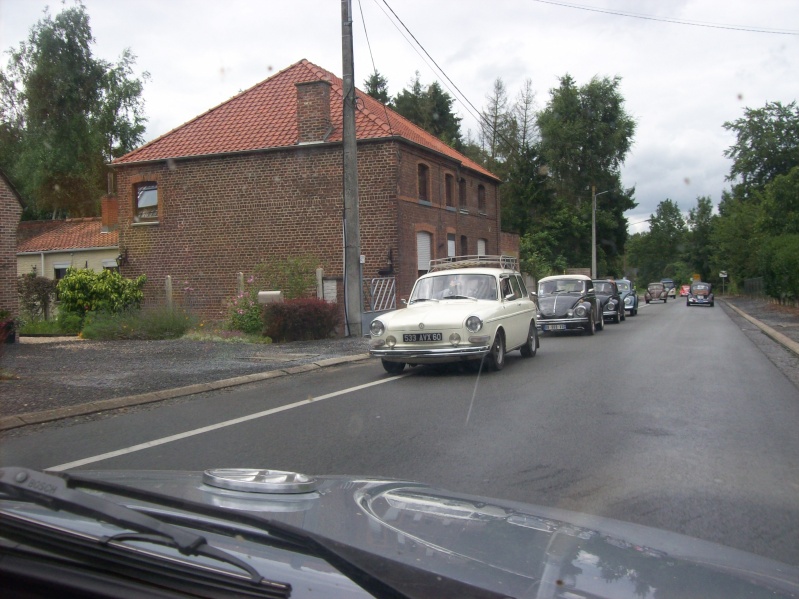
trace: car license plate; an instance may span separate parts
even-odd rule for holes
[[[423,333],[403,334],[403,342],[409,343],[418,342],[428,342],[443,341],[443,334],[434,332],[432,333]]]
[[[564,330],[566,329],[566,325],[562,324],[550,324],[548,325],[544,325],[543,329],[552,331],[553,330]]]

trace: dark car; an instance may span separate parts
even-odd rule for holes
[[[546,277],[540,280],[538,284],[538,299],[539,311],[536,319],[541,332],[572,331],[576,330],[583,331],[589,335],[593,335],[596,330],[602,330],[604,326],[604,321],[594,289],[594,284],[591,278],[585,275],[562,275]]]
[[[627,312],[629,316],[637,316],[639,300],[636,289],[628,279],[617,279],[615,282],[618,289],[621,300],[623,303],[625,312]]]
[[[648,304],[653,301],[662,301],[666,304],[668,297],[667,299],[668,290],[662,283],[658,282],[654,283],[650,283],[647,287],[647,291],[645,293],[645,302]]]
[[[676,298],[676,285],[673,279],[663,278],[665,279],[661,279],[661,282],[664,286],[666,288],[667,296]]]
[[[699,281],[701,282],[695,282],[691,285],[689,293],[687,297],[686,304],[688,307],[697,305],[714,307],[714,296],[711,284]]]
[[[675,533],[555,509],[452,492],[414,482],[363,477],[316,476],[262,469],[224,469],[201,472],[169,471],[82,471],[54,474],[7,466],[0,473],[0,570],[6,597],[246,597],[347,599],[365,597],[738,597],[779,599],[799,595],[799,572],[795,567]]]
[[[625,312],[618,288],[615,282],[611,280],[593,279],[595,293],[600,306],[600,310],[604,319],[617,324],[626,319]]]

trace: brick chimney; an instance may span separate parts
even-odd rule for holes
[[[325,80],[317,80],[306,82],[296,83],[297,97],[298,144],[318,142],[324,141],[329,135],[331,130],[330,107],[330,92],[331,84]]]
[[[106,195],[101,198],[101,232],[106,233],[116,230],[118,226],[118,200],[116,196],[110,195]]]

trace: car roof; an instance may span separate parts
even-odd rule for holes
[[[585,275],[575,274],[577,275],[555,275],[543,278],[539,280],[539,284],[541,282],[552,280],[575,280],[592,281],[592,279]]]

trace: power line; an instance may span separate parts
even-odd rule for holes
[[[760,27],[757,28],[715,23],[677,19],[666,17],[657,17],[649,15],[590,7],[551,0],[532,0],[540,3],[553,5],[561,7],[626,17],[691,26],[717,29],[738,31],[779,35],[788,35],[799,36],[799,31],[787,29],[780,29]]]

